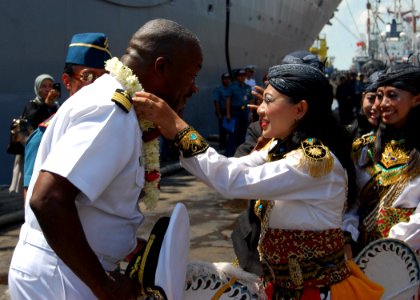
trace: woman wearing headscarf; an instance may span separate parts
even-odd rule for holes
[[[183,156],[180,160],[183,167],[227,198],[258,199],[254,209],[261,222],[261,231],[258,248],[263,270],[260,290],[264,292],[261,298],[278,299],[379,299],[383,292],[382,288],[366,278],[354,263],[346,261],[344,255],[344,238],[341,228],[344,209],[353,189],[353,165],[350,157],[351,139],[336,122],[331,113],[332,92],[328,81],[320,70],[309,65],[291,63],[270,68],[268,76],[268,85],[264,92],[263,101],[258,108],[264,137],[273,139],[263,149],[239,158],[227,158],[217,153],[197,132],[178,116],[160,99],[148,93],[137,93],[133,99],[138,116],[149,119],[157,125],[166,138],[174,139]]]
[[[17,118],[12,125],[12,130],[11,145],[13,145],[13,150],[10,145],[7,153],[15,154],[15,159],[12,174],[12,180],[9,189],[9,193],[20,193],[23,189],[23,160],[24,148],[27,139],[33,130],[37,128],[39,123],[40,123],[58,110],[58,104],[55,100],[59,95],[58,91],[52,89],[54,80],[53,77],[47,74],[40,74],[35,80],[34,89],[36,97],[35,99],[28,102],[25,107],[21,117]]]
[[[36,96],[35,99],[29,101],[26,105],[23,112],[22,116],[29,121],[33,128],[36,129],[40,123],[49,117],[57,111],[59,107],[57,100],[60,95],[59,91],[53,88],[54,78],[47,74],[42,74],[35,78],[34,91]]]
[[[420,68],[408,65],[400,65],[391,68],[379,77],[377,84],[375,108],[379,113],[380,121],[378,129],[355,140],[353,144],[353,158],[356,165],[358,193],[356,205],[345,218],[345,229],[354,241],[358,241],[358,247],[352,251],[365,247],[372,241],[382,238],[396,238],[408,243],[417,253],[420,248],[420,156],[419,148],[420,142],[418,131],[420,127]]]

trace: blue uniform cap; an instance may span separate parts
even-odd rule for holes
[[[108,38],[102,33],[80,33],[74,35],[69,46],[66,58],[65,63],[80,65],[95,68],[104,68],[104,62],[112,57],[111,53],[108,47]]]

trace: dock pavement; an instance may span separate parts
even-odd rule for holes
[[[159,203],[153,211],[146,210],[142,203],[141,209],[145,216],[145,220],[137,232],[137,236],[147,239],[154,223],[162,216],[170,216],[176,203],[181,202],[186,205],[190,219],[190,250],[189,257],[191,261],[198,260],[212,262],[233,261],[235,257],[230,237],[236,219],[242,211],[246,209],[246,200],[228,200],[181,168],[178,162],[163,164],[162,169],[161,191]],[[0,300],[8,300],[7,287],[7,274],[13,251],[18,239],[19,229],[23,221],[23,195],[10,195],[7,188],[0,189]]]

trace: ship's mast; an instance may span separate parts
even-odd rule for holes
[[[370,4],[369,0],[367,0],[367,6],[366,4],[367,12],[367,24],[366,22],[367,28],[367,44],[368,54],[369,58],[373,58],[373,54],[371,50],[371,40],[370,21],[370,17],[371,11],[370,13],[371,8],[371,4]]]
[[[377,21],[381,21],[384,25],[384,20],[380,17],[379,12],[379,6],[380,0],[374,0],[371,3],[371,0],[367,0],[367,6],[366,4],[367,12],[367,28],[366,32],[367,36],[367,43],[368,55],[370,59],[379,59],[379,47],[380,39],[383,44],[384,42],[383,38],[380,34],[379,26]]]
[[[412,48],[413,54],[416,54],[416,38],[417,26],[416,19],[420,17],[419,15],[416,15],[416,12],[414,0],[412,0],[411,10],[412,12],[412,28],[413,32],[412,41]],[[416,55],[415,58],[417,58]]]

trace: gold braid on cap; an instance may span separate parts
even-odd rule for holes
[[[186,128],[181,130],[176,134],[175,139],[175,144],[182,153],[184,158],[188,158],[199,154],[204,152],[208,149],[209,145],[206,141],[195,129],[191,127]]]
[[[309,175],[313,177],[320,177],[328,174],[333,169],[334,159],[329,150],[328,147],[324,146],[320,141],[315,138],[308,138],[301,142],[301,147],[303,154],[300,160],[299,167],[306,169]]]

